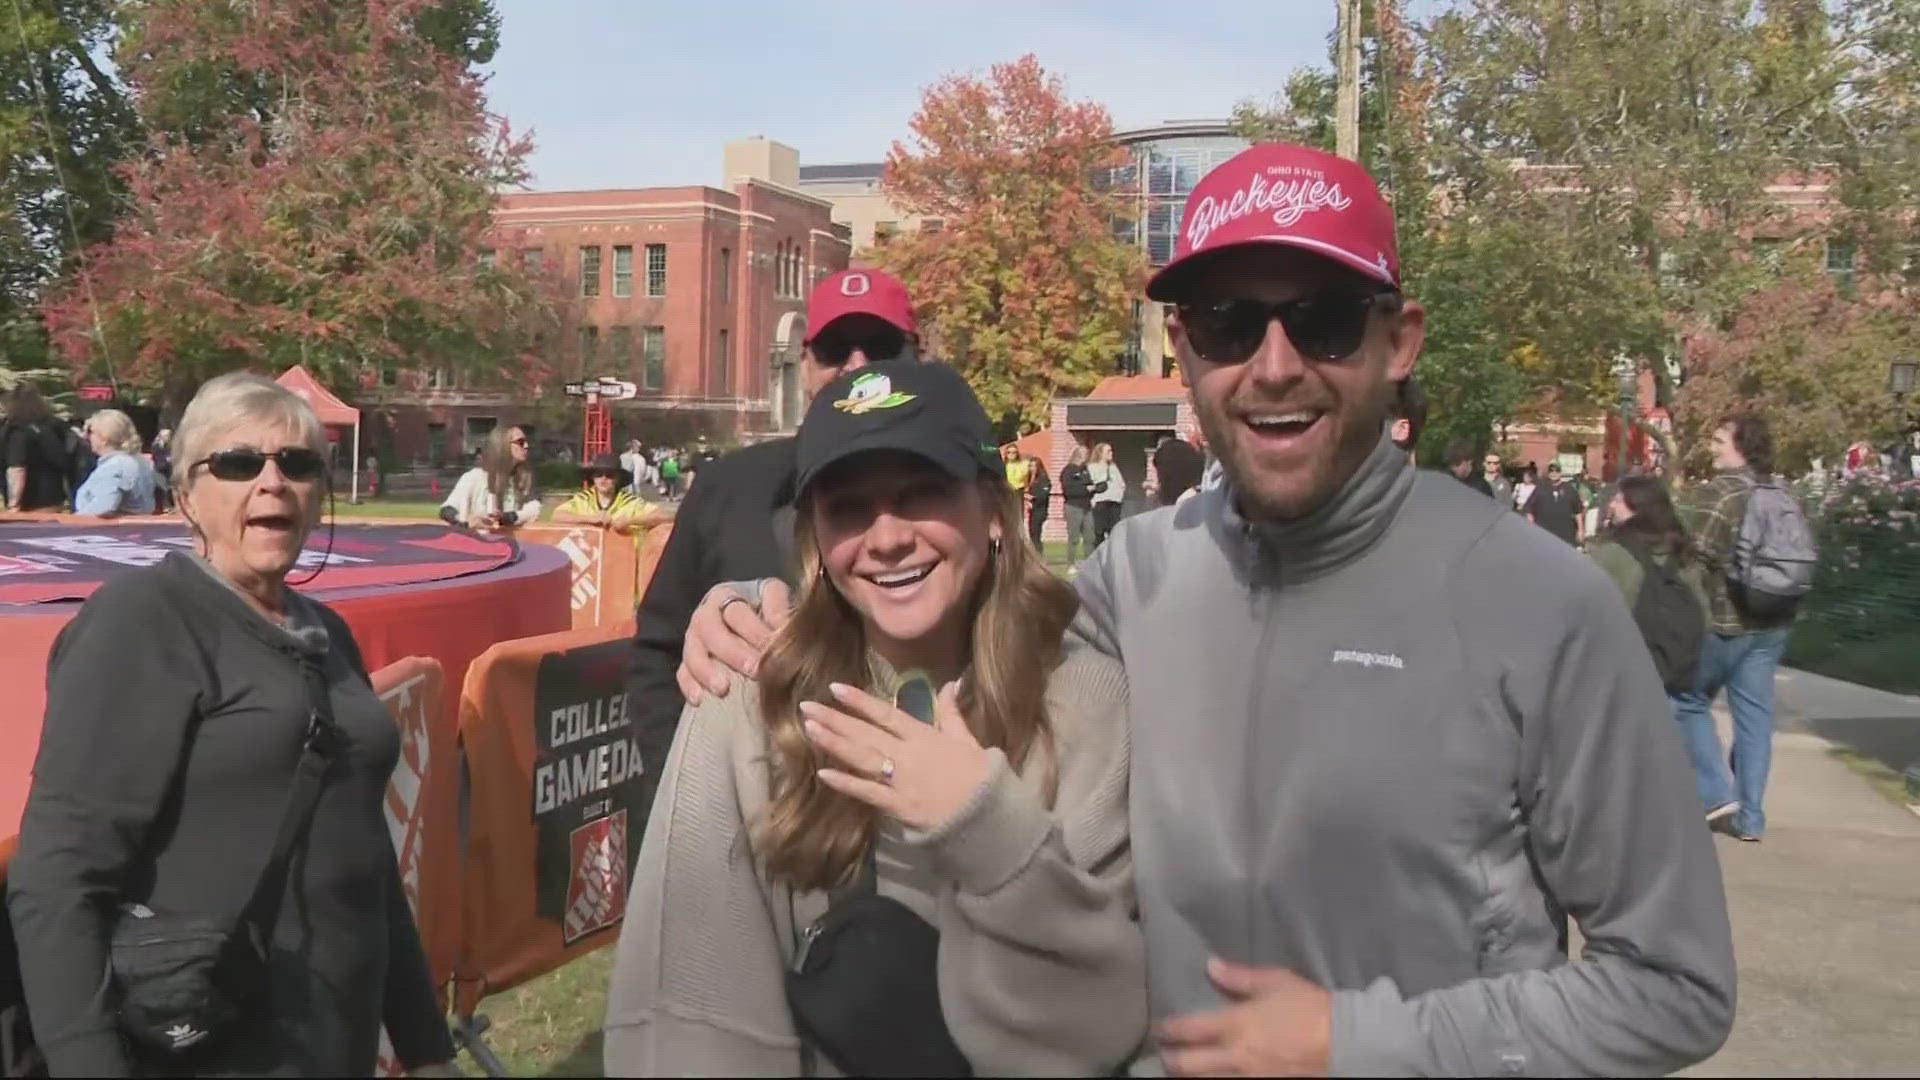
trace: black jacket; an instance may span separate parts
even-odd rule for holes
[[[129,572],[100,587],[61,632],[49,657],[46,713],[9,886],[8,907],[34,1030],[56,1076],[137,1076],[99,991],[112,909],[125,900],[231,924],[248,900],[277,831],[311,711],[295,638],[262,617],[187,555],[175,552],[154,566]],[[351,632],[338,615],[291,592],[288,611],[300,624],[323,626],[330,644],[323,661],[336,720],[347,737],[347,751],[332,765],[275,925],[268,988],[247,987],[250,1015],[225,1039],[196,1052],[194,1075],[371,1075],[383,1027],[408,1067],[448,1060],[454,1052],[399,873],[382,806],[400,748],[400,734],[372,689]]]
[[[685,633],[696,608],[712,586],[722,582],[777,577],[793,582],[796,571],[791,550],[796,442],[786,437],[743,448],[706,463],[678,511],[661,559],[639,606],[626,704],[649,776],[644,805],[649,805],[652,791],[662,773],[685,701],[676,682]]]
[[[1043,463],[1036,461],[1033,466],[1028,492],[1032,502],[1033,509],[1043,511],[1052,495],[1052,480]]]
[[[1093,494],[1093,485],[1088,468],[1082,464],[1070,464],[1063,468],[1060,481],[1062,498],[1066,504],[1086,509],[1090,507]]]

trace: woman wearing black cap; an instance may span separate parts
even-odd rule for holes
[[[1018,494],[1007,487],[987,416],[957,372],[940,365],[882,363],[842,376],[816,396],[798,436],[795,544],[805,569],[796,610],[749,680],[686,710],[642,844],[609,996],[605,1065],[611,1075],[799,1075],[821,1060],[850,1075],[1104,1075],[1125,1064],[1145,1034],[1144,953],[1134,913],[1126,816],[1126,683],[1117,663],[1063,637],[1078,603],[1024,536]]]
[[[614,454],[602,454],[580,469],[582,487],[554,512],[554,521],[560,523],[596,525],[622,533],[627,533],[672,521],[672,515],[631,493],[632,475]]]

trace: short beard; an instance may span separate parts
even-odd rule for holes
[[[1234,496],[1238,512],[1248,521],[1287,525],[1306,519],[1330,504],[1360,470],[1386,433],[1387,413],[1383,404],[1371,425],[1362,421],[1359,430],[1368,433],[1363,446],[1336,445],[1330,481],[1324,489],[1305,493],[1299,497],[1277,500],[1267,499],[1261,486],[1244,473],[1232,450],[1237,444],[1229,438],[1231,421],[1198,410],[1198,419],[1210,445],[1227,449],[1218,459]],[[1351,455],[1353,467],[1342,471],[1342,462]],[[1349,441],[1359,442],[1357,434],[1347,434]]]

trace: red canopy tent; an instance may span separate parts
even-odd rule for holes
[[[352,428],[351,485],[350,501],[357,503],[358,475],[361,467],[360,454],[360,411],[346,404],[312,377],[301,365],[295,365],[278,377],[277,382],[308,402],[324,425]]]

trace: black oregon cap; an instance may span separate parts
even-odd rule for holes
[[[798,434],[796,490],[803,491],[826,468],[850,456],[872,450],[894,450],[919,456],[958,479],[1006,475],[988,416],[964,378],[951,367],[931,362],[894,361],[871,364],[838,376],[813,398]]]

